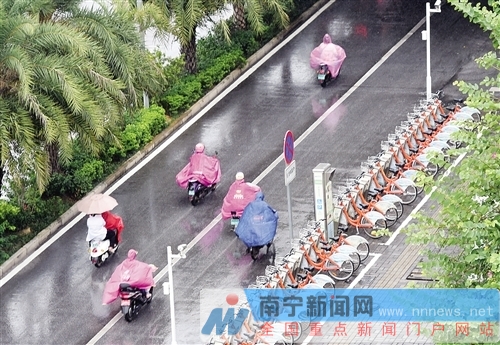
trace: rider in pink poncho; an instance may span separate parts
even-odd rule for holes
[[[107,283],[104,290],[103,299],[103,305],[110,304],[119,297],[119,289],[120,283],[127,283],[134,287],[144,290],[149,290],[150,287],[154,286],[153,272],[156,271],[157,267],[153,265],[144,263],[140,261],[136,260],[137,253],[134,249],[130,249],[128,253],[128,258],[126,259],[119,265],[117,267]]]
[[[221,174],[220,163],[217,157],[207,156],[204,152],[205,148],[203,144],[200,143],[195,146],[195,151],[190,158],[190,162],[176,175],[176,183],[182,188],[187,188],[189,184],[189,180],[193,179],[198,180],[202,185],[209,186],[219,182],[221,178]]]
[[[323,42],[311,52],[310,57],[310,67],[316,70],[320,69],[320,64],[326,64],[333,78],[337,77],[340,71],[342,64],[346,57],[345,52],[343,48],[337,45],[333,44],[331,38],[329,34],[325,34],[323,38]]]
[[[241,171],[236,174],[236,179],[230,187],[228,192],[225,197],[223,201],[222,212],[222,219],[226,220],[227,219],[231,218],[231,211],[235,212],[238,217],[242,216],[243,211],[248,204],[254,200],[258,192],[262,191],[259,186],[249,183],[245,182],[244,175]]]

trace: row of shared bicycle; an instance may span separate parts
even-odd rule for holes
[[[403,214],[405,205],[412,204],[423,190],[421,179],[424,175],[435,177],[443,166],[443,162],[450,161],[450,149],[460,147],[461,143],[454,133],[469,127],[464,124],[481,121],[480,113],[477,109],[456,105],[447,111],[436,94],[431,100],[421,101],[387,140],[381,142],[381,152],[361,164],[361,174],[355,178],[347,180],[347,184],[333,200],[339,235],[328,239],[319,222],[310,222],[299,233],[299,238],[294,240],[291,251],[283,257],[277,257],[274,265],[266,266],[265,275],[257,277],[255,283],[248,288],[269,289],[334,289],[337,281],[347,281],[369,256],[370,248],[368,240],[359,234],[360,228],[368,237],[376,239],[388,234],[388,228],[394,225]],[[226,333],[221,336],[212,338],[211,344],[293,344],[311,324],[310,316],[298,315],[299,321],[286,323],[280,322],[266,323],[270,329],[264,332],[262,323],[254,323],[250,312],[241,330],[235,334]],[[357,234],[349,236],[345,235],[350,228],[356,229]],[[248,302],[239,307],[249,309]]]
[[[368,241],[359,235],[347,236],[345,234],[328,240],[320,226],[321,222],[311,221],[300,232],[300,237],[293,241],[293,246],[290,252],[283,257],[278,257],[273,265],[268,265],[265,270],[265,275],[257,277],[255,283],[250,285],[249,289],[335,289],[336,281],[347,281],[368,257],[370,252]],[[228,328],[223,335],[213,337],[210,344],[240,344],[244,345],[257,344],[293,344],[311,324],[314,320],[304,313],[298,315],[300,321],[292,322],[277,322],[253,323],[253,318],[250,311],[241,330],[235,334],[228,334]],[[250,310],[248,302],[244,302],[240,307]],[[280,313],[289,312],[283,309]]]
[[[481,120],[480,112],[474,108],[455,105],[447,111],[437,96],[428,101],[421,101],[400,125],[396,127],[395,133],[388,136],[388,140],[382,141],[380,154],[371,157],[361,164],[361,174],[353,179],[348,179],[345,188],[341,188],[339,194],[334,196],[335,207],[338,211],[339,231],[346,231],[351,227],[356,229],[358,234],[361,228],[367,236],[376,239],[389,234],[389,228],[393,226],[403,214],[404,206],[413,203],[423,190],[424,175],[435,177],[442,168],[445,162],[450,162],[450,149],[459,148],[462,144],[455,133],[472,127],[466,123],[473,123]]]

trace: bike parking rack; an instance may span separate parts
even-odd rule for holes
[[[454,119],[448,120],[448,116],[453,116],[461,112],[450,111],[447,117],[443,112],[443,107],[439,100],[434,98],[428,101],[423,100],[414,108],[413,119],[416,115],[419,123],[433,123],[434,121],[432,112],[436,112],[438,117],[446,118],[445,122],[437,133],[442,134],[437,140],[449,141],[450,135],[446,134],[457,130],[450,127],[446,129],[447,124],[453,126]],[[399,154],[402,149],[399,145],[390,148],[391,152],[382,150],[379,154],[377,159],[379,164],[371,169],[371,173],[380,181],[384,181],[383,177],[380,172],[383,169],[385,173],[395,166],[394,156]],[[292,255],[287,257],[287,264],[295,276],[297,271],[309,266],[304,254],[301,250],[295,250]],[[350,202],[346,196],[343,206],[339,206],[332,197],[333,206],[334,224],[338,225],[343,208],[346,208],[347,213],[353,217],[357,215]],[[361,192],[366,196],[373,182],[373,176],[365,175],[358,180],[357,184]],[[480,114],[476,108],[464,107],[464,112],[456,118],[463,120],[470,120],[473,114]],[[286,272],[286,267],[275,265],[285,286],[292,283]],[[306,249],[310,256],[314,259],[316,255],[312,247],[311,243],[306,243],[300,246]],[[268,284],[272,288],[279,288],[279,280],[271,276]],[[411,126],[412,132],[410,135],[418,134],[421,129],[420,124]],[[320,246],[320,234],[314,233],[311,235],[316,245]],[[402,145],[407,145],[405,138],[398,137],[397,143]],[[218,342],[215,340],[210,344],[224,344],[224,342]],[[335,235],[338,235],[338,228],[334,227]],[[325,234],[324,226],[320,226],[321,230]],[[296,244],[297,248],[297,239],[291,242]],[[415,115],[418,110],[419,114]]]

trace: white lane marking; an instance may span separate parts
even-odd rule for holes
[[[331,0],[317,12],[305,22],[295,31],[267,54],[258,61],[233,83],[228,87],[197,114],[178,130],[156,149],[147,155],[132,169],[103,193],[109,195],[123,184],[136,173],[160,153],[204,115],[214,106],[228,94],[252,74],[256,70],[285,45],[302,31],[317,17],[337,0]],[[0,288],[36,258],[60,237],[75,225],[78,221],[84,217],[84,214],[80,214],[75,219],[60,230],[57,234],[24,260],[8,274],[0,280]]]
[[[368,271],[373,267],[375,263],[382,255],[383,254],[378,253],[377,254],[373,254],[374,257],[360,273],[351,283],[346,289],[353,289],[359,282]],[[305,345],[306,345],[310,343],[313,339],[317,339],[317,335],[310,335],[300,344]],[[319,323],[321,328],[326,322],[327,321],[322,321]]]
[[[429,194],[424,197],[421,201],[410,214],[401,224],[397,229],[385,243],[381,243],[380,245],[385,245],[389,246],[395,239],[399,234],[408,224],[413,218],[414,215],[425,205],[432,195],[437,188],[434,186],[431,190]],[[465,157],[466,153],[462,153],[455,161],[447,170],[443,175],[444,178],[450,174],[452,169],[458,165],[464,157]]]

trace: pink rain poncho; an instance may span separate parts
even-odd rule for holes
[[[195,152],[191,157],[189,162],[176,176],[176,183],[182,188],[187,188],[189,180],[194,179],[198,180],[202,185],[209,186],[219,182],[221,178],[221,174],[220,163],[217,157],[208,156],[201,152]]]
[[[128,258],[126,259],[119,265],[117,267],[107,283],[104,290],[103,299],[103,304],[107,304],[111,303],[119,297],[119,287],[120,283],[127,283],[134,287],[141,289],[147,289],[154,285],[153,272],[154,268],[150,265],[136,260],[137,251],[130,249],[128,253]]]
[[[325,34],[323,38],[323,42],[311,52],[310,57],[310,65],[312,69],[318,70],[321,64],[326,64],[333,78],[337,77],[340,71],[343,62],[346,57],[345,50],[341,47],[332,43],[331,38],[328,34]]]
[[[222,208],[221,213],[224,220],[231,218],[231,211],[235,212],[238,217],[242,216],[243,211],[247,205],[255,199],[257,193],[261,191],[260,187],[250,183],[246,183],[243,179],[235,181],[230,187],[229,190],[224,199]]]

